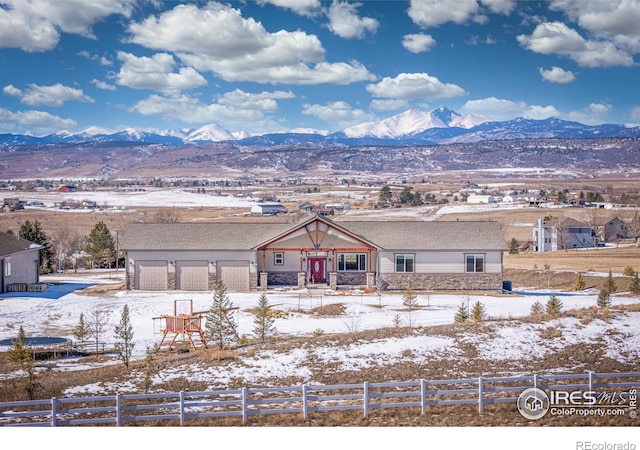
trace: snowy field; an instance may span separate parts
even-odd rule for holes
[[[164,323],[159,317],[177,312],[208,311],[213,299],[212,293],[173,291],[169,292],[117,291],[111,295],[102,296],[86,295],[72,289],[121,282],[121,272],[99,273],[88,271],[83,277],[56,275],[42,277],[42,281],[51,283],[47,293],[6,293],[0,299],[0,340],[15,338],[21,325],[27,336],[53,336],[74,339],[71,331],[78,323],[81,312],[86,320],[95,306],[109,313],[109,325],[101,340],[113,342],[113,327],[118,323],[123,306],[128,305],[135,336],[134,359],[143,359],[147,348],[159,344]],[[359,291],[305,291],[283,290],[268,290],[267,298],[272,308],[283,312],[282,317],[275,319],[276,336],[310,336],[319,332],[326,334],[357,332],[394,326],[394,316],[400,318],[402,327],[411,324],[417,328],[454,323],[454,315],[461,304],[473,305],[476,301],[483,302],[488,320],[525,317],[529,315],[532,304],[537,301],[545,304],[552,292],[546,291],[522,291],[512,295],[423,294],[418,296],[419,309],[409,315],[402,304],[402,293],[365,294]],[[540,326],[533,324],[521,324],[509,329],[503,329],[477,344],[481,357],[489,359],[514,359],[544,356],[545,352],[580,341],[587,342],[605,335],[604,331],[614,328],[620,333],[605,333],[610,337],[609,356],[619,361],[640,360],[640,313],[630,313],[619,317],[611,324],[595,320],[587,326],[579,326],[577,318],[557,319],[557,326],[567,330],[560,339],[549,344],[539,336]],[[419,336],[359,344],[348,348],[315,348],[315,355],[326,361],[340,361],[344,369],[365,368],[372,359],[394,363],[408,350],[413,350],[416,359],[434,357],[454,347],[449,337]],[[265,358],[248,358],[235,368],[226,367],[215,369],[230,372],[210,377],[217,381],[211,388],[223,387],[225,380],[239,377],[256,382],[260,377],[271,376],[285,378],[291,374],[304,375],[299,359],[309,357],[306,350],[289,355],[289,360]],[[258,305],[259,293],[228,293],[230,300],[239,309],[235,317],[240,335],[253,338],[253,314],[249,311]],[[577,293],[556,293],[562,302],[565,310],[594,306],[598,291],[584,291]],[[313,309],[336,303],[344,305],[344,314],[330,317],[314,314]],[[57,365],[58,370],[82,370],[86,365],[71,360]],[[617,294],[613,298],[613,305],[638,303],[638,298]],[[96,386],[77,388],[85,393],[102,390]],[[559,373],[570,368],[557,368]],[[0,377],[11,377],[10,373]]]

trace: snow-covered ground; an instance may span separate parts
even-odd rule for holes
[[[86,295],[72,289],[122,282],[122,271],[103,273],[87,271],[82,277],[61,275],[43,276],[41,281],[51,283],[47,293],[6,293],[0,299],[0,340],[15,338],[21,325],[27,336],[57,336],[73,340],[72,329],[78,324],[81,312],[86,321],[95,307],[108,312],[109,324],[101,340],[113,342],[113,327],[118,323],[123,306],[128,305],[135,336],[134,358],[144,359],[146,348],[159,344],[164,323],[160,316],[191,311],[208,311],[212,302],[212,293],[176,291],[154,292],[117,290],[104,296]],[[274,323],[279,336],[309,336],[320,332],[327,334],[371,330],[394,326],[394,317],[399,317],[403,326],[410,323],[415,327],[452,324],[457,309],[462,303],[471,306],[478,300],[485,306],[487,319],[519,318],[529,315],[532,303],[539,301],[544,304],[553,292],[547,291],[521,291],[517,295],[429,294],[420,294],[417,299],[421,307],[409,315],[402,304],[402,293],[367,294],[359,291],[303,291],[282,289],[268,291],[267,297],[271,307],[284,313]],[[416,358],[434,356],[453,345],[448,337],[421,336],[378,341],[355,345],[348,349],[318,348],[314,350],[319,357],[328,361],[341,361],[345,368],[366,367],[372,356],[379,360],[393,361],[409,349],[414,349]],[[578,326],[576,318],[569,317],[558,320],[558,325],[567,330],[554,346],[564,346],[579,341],[600,338],[606,329],[614,328],[624,334],[624,339],[612,340],[608,350],[612,358],[623,361],[640,356],[640,315],[635,313],[619,317],[612,325],[597,320],[586,326]],[[547,343],[538,345],[540,328],[530,324],[520,324],[511,329],[500,331],[477,345],[482,358],[513,359],[540,356],[552,348]],[[229,298],[238,311],[235,316],[240,334],[253,338],[254,316],[250,311],[258,305],[259,293],[229,293]],[[292,355],[290,359],[268,362],[268,357],[259,361],[246,359],[245,364],[254,369],[239,366],[243,378],[251,379],[250,371],[259,367],[260,377],[272,369],[283,375],[300,372],[299,361]],[[595,306],[597,291],[584,291],[577,293],[557,293],[565,310]],[[344,305],[344,313],[338,316],[314,315],[314,309],[336,303]],[[637,298],[615,294],[613,305],[638,303]],[[61,370],[75,370],[86,367],[74,361],[56,365]],[[217,380],[239,376],[235,374],[218,375]]]

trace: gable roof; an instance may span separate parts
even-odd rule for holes
[[[42,248],[40,245],[24,239],[22,239],[8,233],[0,232],[0,256],[4,256],[29,250]]]
[[[544,225],[547,226],[566,228],[592,228],[588,224],[569,217],[565,217],[563,218],[555,218],[544,222]]]
[[[252,250],[267,243],[275,241],[315,220],[320,220],[335,228],[340,229],[382,250],[506,250],[507,247],[499,225],[495,222],[435,221],[333,221],[323,217],[315,216],[295,224],[281,223],[251,223],[245,222],[231,223],[227,222],[211,223],[138,223],[130,224],[120,238],[120,248],[127,250]]]

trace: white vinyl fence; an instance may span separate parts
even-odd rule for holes
[[[486,405],[502,403],[516,403],[521,392],[528,388],[535,387],[548,391],[559,390],[595,390],[602,389],[620,394],[640,387],[640,373],[599,373],[590,372],[583,374],[553,375],[540,375],[498,378],[486,377],[451,380],[419,380],[415,381],[334,385],[305,385],[293,387],[251,388],[197,392],[183,392],[144,394],[123,394],[0,403],[0,426],[69,426],[105,424],[122,426],[128,423],[148,421],[173,421],[164,425],[186,425],[188,420],[228,417],[239,417],[245,424],[251,416],[271,414],[300,413],[306,421],[310,413],[320,413],[332,411],[361,410],[366,418],[372,410],[391,408],[420,408],[422,414],[426,414],[429,407],[449,405],[477,405],[480,414]]]

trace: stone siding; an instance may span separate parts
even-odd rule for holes
[[[418,290],[501,290],[503,278],[501,273],[489,274],[395,274],[383,274],[379,275],[383,290],[405,290],[411,281],[413,289]]]
[[[338,272],[337,277],[337,286],[366,286],[367,279],[366,278],[366,273],[362,272]]]
[[[268,286],[298,286],[298,276],[297,272],[269,272],[267,278]]]

